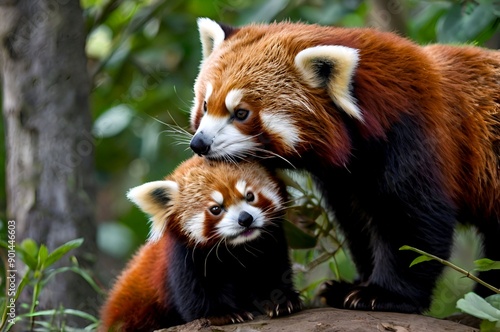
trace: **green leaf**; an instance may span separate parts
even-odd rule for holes
[[[59,260],[67,253],[71,250],[72,250],[81,246],[84,240],[82,238],[78,238],[80,239],[71,240],[55,249],[53,252],[48,255],[45,266],[47,267],[53,264]]]
[[[408,250],[421,254],[421,256],[419,256],[413,260],[410,264],[410,267],[423,262],[434,260],[435,258],[431,255],[423,251],[408,245],[404,245],[400,247],[399,250]]]
[[[284,229],[289,246],[294,249],[303,249],[312,248],[316,246],[316,238],[308,234],[289,221],[285,220],[283,224]]]
[[[37,266],[37,262],[38,248],[37,244],[32,240],[30,239],[25,239],[21,244],[21,245],[16,246],[16,251],[19,255],[19,259],[23,262],[32,270],[36,270]]]
[[[479,271],[500,270],[500,261],[494,261],[490,259],[485,258],[474,261],[475,267],[476,265],[475,271]]]
[[[44,268],[45,268],[45,263],[49,254],[46,246],[42,244],[38,252],[38,263],[37,268],[41,270]]]
[[[500,310],[494,307],[484,299],[478,295],[472,292],[470,292],[465,295],[463,299],[458,300],[457,304],[457,308],[464,312],[474,316],[482,319],[486,319],[492,322],[500,321]]]
[[[417,264],[428,261],[432,261],[434,259],[427,256],[423,255],[416,257],[410,264],[410,268],[411,267]]]
[[[484,299],[489,303],[495,308],[500,310],[500,294],[496,294],[489,296]]]
[[[30,281],[30,273],[26,272],[18,286],[17,290],[16,291],[15,298],[16,302],[24,288]]]
[[[497,19],[492,5],[492,1],[482,1],[482,4],[471,4],[465,11],[461,3],[457,3],[453,4],[449,11],[444,14],[438,22],[437,27],[437,34],[438,42],[449,43],[462,43],[487,39],[487,33],[493,33],[492,29]]]
[[[36,242],[32,239],[24,239],[26,240],[22,241],[20,246],[24,251],[27,254],[31,257],[35,259],[37,258],[38,254],[38,246]]]
[[[128,127],[135,113],[135,111],[129,106],[124,104],[120,104],[109,109],[98,117],[95,121],[92,131],[95,136],[102,138],[111,137],[117,135],[123,131],[124,129]]]
[[[262,4],[258,3],[252,8],[247,8],[240,18],[241,22],[238,23],[242,24],[247,24],[253,22],[263,22],[261,23],[269,22],[275,19],[276,16],[285,9],[289,2],[289,0],[275,0],[271,1],[267,1]]]
[[[496,1],[494,1],[492,6],[493,8],[493,13],[499,17],[500,17],[500,2]]]
[[[92,315],[82,311],[73,309],[50,309],[46,310],[43,310],[32,313],[23,314],[23,317],[28,317],[49,316],[55,316],[59,314],[63,314],[75,316],[83,318],[95,323],[98,322],[98,319]]]
[[[488,321],[490,320],[482,320],[480,324],[480,331],[483,332],[499,332],[500,330],[500,321],[494,322]]]

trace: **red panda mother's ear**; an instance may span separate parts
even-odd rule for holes
[[[306,83],[315,88],[325,88],[330,96],[337,106],[351,116],[361,121],[363,120],[361,112],[357,105],[351,91],[353,76],[359,60],[358,50],[343,46],[333,45],[311,47],[303,50],[296,55],[295,60],[295,65],[301,74]]]
[[[230,26],[218,23],[210,19],[206,18],[198,18],[197,22],[202,46],[202,50],[203,60],[207,58],[212,52],[220,46],[220,44],[232,34],[238,30]]]
[[[149,239],[152,241],[157,241],[162,235],[164,231],[166,221],[165,217],[168,211],[171,207],[171,202],[173,198],[179,191],[177,183],[173,181],[166,180],[164,181],[157,181],[149,182],[133,188],[127,192],[127,197],[144,212],[151,216],[151,227]]]

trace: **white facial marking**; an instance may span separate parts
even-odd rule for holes
[[[284,113],[278,113],[275,111],[264,111],[261,115],[261,120],[266,130],[280,137],[285,145],[293,150],[297,143],[301,142],[299,131],[295,126],[288,116]]]
[[[241,195],[245,195],[245,191],[246,187],[247,184],[245,180],[240,180],[236,183],[236,188],[237,190]]]
[[[222,193],[221,193],[218,191],[214,191],[211,193],[211,197],[217,204],[222,205],[224,201]]]
[[[204,135],[209,137],[213,139],[227,124],[229,117],[225,117],[223,118],[219,117],[215,117],[209,114],[205,114],[202,118],[200,122],[199,129],[198,127],[197,133],[203,131]]]
[[[265,187],[261,189],[261,195],[265,196],[268,199],[272,202],[274,207],[280,207],[283,203],[280,196],[276,190],[274,190],[274,188]]]
[[[230,90],[225,99],[225,103],[227,110],[231,113],[233,113],[235,109],[241,101],[241,100],[243,96],[243,91],[240,89],[233,89],[235,90]]]
[[[216,229],[217,232],[220,237],[228,238],[230,244],[236,245],[251,241],[259,237],[261,233],[259,229],[265,225],[265,217],[260,209],[245,202],[232,206],[228,210],[221,221],[217,224]],[[250,228],[254,228],[252,231],[238,224],[238,217],[242,211],[249,213],[254,219]],[[245,234],[246,230],[250,233]]]
[[[205,217],[204,212],[202,212],[198,214],[187,220],[187,221],[184,226],[185,232],[189,233],[189,237],[195,239],[197,243],[202,243],[206,241],[206,240],[203,234],[204,232],[204,223]]]
[[[252,136],[243,134],[233,124],[229,123],[229,117],[215,117],[209,114],[205,114],[201,120],[197,133],[203,132],[203,134],[212,141],[212,143],[207,157],[212,158],[216,158],[228,156],[238,156],[243,157],[254,151],[258,144],[252,141]]]
[[[207,83],[207,85],[205,95],[205,101],[208,101],[213,91],[213,87],[211,83]]]

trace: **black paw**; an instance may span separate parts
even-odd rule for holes
[[[230,313],[229,314],[221,316],[216,316],[206,318],[210,321],[210,325],[217,326],[240,323],[254,319],[254,316],[249,312],[244,311],[240,312]]]
[[[275,318],[281,316],[288,315],[301,310],[302,308],[302,301],[297,293],[290,293],[285,300],[279,303],[269,303],[265,305],[266,314],[271,318]]]
[[[371,311],[388,311],[408,313],[421,313],[425,308],[409,298],[391,292],[378,286],[374,285],[360,286],[362,285],[354,285],[343,282],[328,281],[322,285],[318,296],[322,304],[338,308]]]

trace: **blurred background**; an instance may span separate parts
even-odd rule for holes
[[[349,27],[373,27],[399,33],[421,44],[438,42],[453,43],[470,43],[497,49],[500,44],[498,29],[500,6],[492,1],[425,1],[291,0],[80,0],[87,35],[85,50],[88,60],[87,69],[91,80],[90,109],[92,114],[96,176],[96,207],[95,212],[97,253],[94,257],[95,265],[89,273],[101,289],[106,290],[140,244],[144,243],[148,233],[147,217],[125,199],[125,193],[130,188],[144,182],[159,179],[171,172],[180,162],[191,155],[185,135],[179,134],[175,127],[188,129],[189,112],[193,97],[193,85],[201,57],[201,51],[196,23],[197,17],[206,17],[233,25],[286,20]],[[309,178],[293,177],[298,184],[289,190],[296,200],[289,212],[287,230],[293,250],[297,282],[308,304],[321,281],[332,278],[352,281],[355,277],[355,271],[346,252],[342,248],[342,238],[328,220],[333,219],[323,210]],[[431,314],[442,318],[455,311],[454,303],[471,285],[469,281],[450,271],[442,280]],[[474,234],[457,232],[458,246],[453,260],[468,269],[473,258],[479,255]],[[6,172],[0,172],[0,204],[1,236],[5,240],[7,215]],[[6,146],[0,143],[0,164],[6,164]],[[0,136],[5,136],[4,122],[0,122]]]

